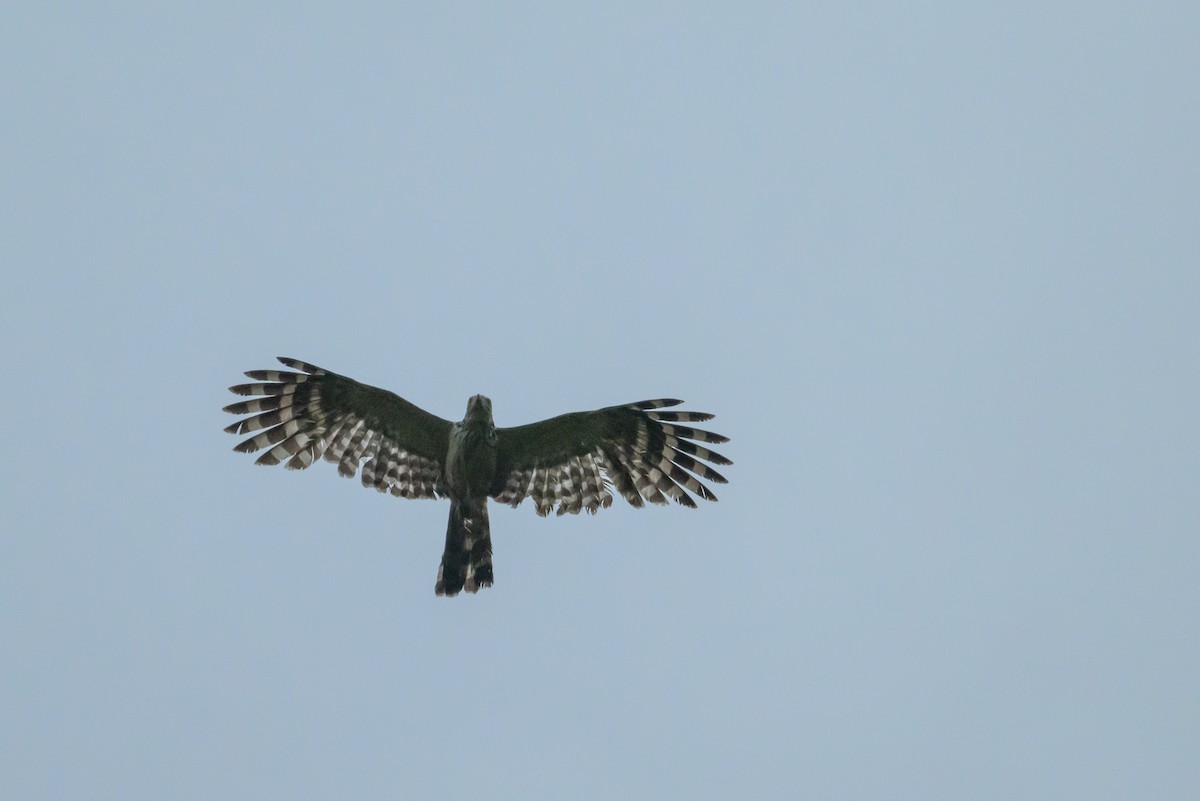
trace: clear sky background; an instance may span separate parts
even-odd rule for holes
[[[0,227],[3,462],[0,466],[0,789],[10,799],[647,798],[744,799],[1192,799],[1200,797],[1200,97],[1200,8],[1194,3],[358,4],[14,4],[0,10]],[[713,413],[732,465],[719,503],[555,518],[493,506],[496,587],[448,601],[433,594],[448,504],[377,496],[322,463],[303,473],[255,467],[224,432],[227,385],[291,355],[391,390],[444,417],[459,420],[471,393],[490,395],[499,426],[666,394]]]

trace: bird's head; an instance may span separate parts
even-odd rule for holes
[[[478,394],[473,396],[469,399],[465,419],[465,421],[483,421],[492,422],[492,406],[491,401],[488,397]]]

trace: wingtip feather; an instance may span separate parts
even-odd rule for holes
[[[301,360],[290,357],[276,356],[277,360],[286,366],[303,372],[312,375],[316,375],[323,374],[325,371],[321,368],[313,364],[305,362]]]
[[[629,407],[644,411],[647,410],[665,408],[679,405],[683,403],[683,400],[668,398],[659,399],[645,400],[629,404]]]

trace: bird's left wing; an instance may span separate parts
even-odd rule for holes
[[[678,424],[712,419],[708,413],[661,410],[683,402],[675,399],[659,399],[564,415],[525,426],[497,429],[497,471],[490,495],[515,507],[526,497],[533,498],[538,515],[545,515],[557,506],[557,514],[591,512],[612,505],[611,485],[632,505],[639,508],[647,501],[665,505],[667,496],[684,506],[696,507],[689,491],[709,501],[717,499],[700,479],[723,484],[727,480],[707,464],[727,465],[732,462],[696,442],[717,443],[729,441],[725,436]]]
[[[393,393],[367,385],[307,363],[280,356],[278,361],[301,372],[270,370],[247,371],[246,376],[260,383],[231,386],[233,394],[261,397],[228,405],[224,410],[234,414],[253,414],[225,428],[228,433],[241,434],[260,431],[234,448],[241,453],[270,448],[257,459],[258,464],[275,465],[285,461],[289,469],[305,469],[320,457],[338,464],[339,475],[354,477],[362,460],[362,484],[406,498],[437,498],[443,494],[441,482],[451,423],[425,411]]]

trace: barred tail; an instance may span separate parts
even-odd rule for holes
[[[436,595],[454,596],[464,589],[472,594],[482,587],[491,586],[493,582],[492,551],[486,499],[475,501],[464,501],[452,500],[447,531],[445,548],[435,588]]]

